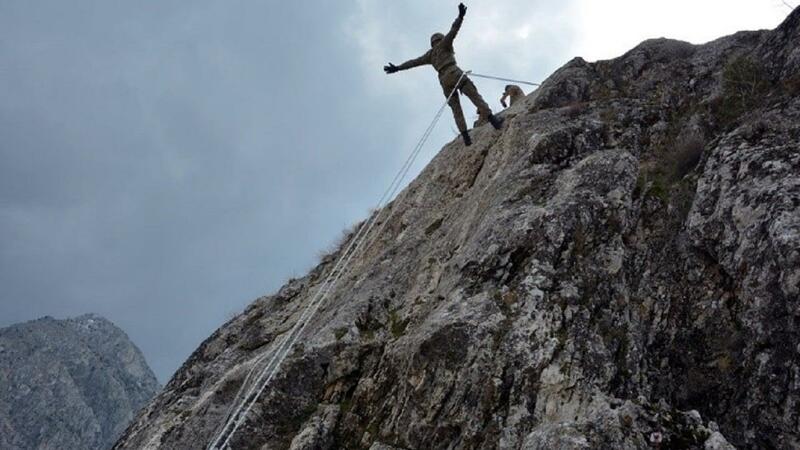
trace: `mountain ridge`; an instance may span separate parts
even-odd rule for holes
[[[733,448],[782,448],[800,445],[795,404],[800,400],[800,369],[794,342],[798,342],[800,255],[795,247],[800,235],[800,100],[800,10],[795,10],[776,30],[742,32],[700,45],[665,39],[647,40],[619,58],[591,63],[576,57],[550,76],[540,88],[504,112],[506,123],[501,133],[484,126],[474,129],[472,148],[451,141],[386,209],[379,230],[332,294],[232,441],[233,448],[504,448]],[[114,448],[200,448],[212,440],[257,356],[273,349],[303,310],[335,262],[338,250],[303,278],[291,280],[274,295],[260,298],[208,338],[129,428]]]
[[[97,449],[110,447],[116,440],[141,407],[154,396],[160,386],[147,365],[142,354],[122,330],[106,319],[96,314],[86,314],[74,318],[58,320],[49,316],[0,329],[0,417],[0,448],[76,448]]]

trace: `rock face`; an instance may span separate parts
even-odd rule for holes
[[[85,315],[73,319],[57,320],[49,317],[0,329],[0,449],[105,449],[112,445],[142,406],[155,395],[160,387],[140,352],[130,341],[124,332],[107,320],[95,315]]]
[[[457,448],[473,449],[732,448],[798,448],[800,442],[800,11],[795,11],[779,28],[769,31],[743,32],[699,46],[665,39],[646,41],[618,59],[589,63],[577,58],[549,77],[542,87],[505,112],[505,128],[499,133],[485,125],[474,130],[472,148],[454,140],[383,212],[379,236],[360,253],[232,439],[232,448],[307,449],[351,448],[388,449]],[[204,342],[126,432],[115,448],[202,449],[213,438],[257,357],[270,353],[299,317],[339,256],[336,252],[303,278],[289,281],[277,294],[259,299]]]

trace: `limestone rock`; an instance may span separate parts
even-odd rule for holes
[[[73,319],[57,320],[48,317],[0,329],[0,449],[106,449],[113,444],[143,405],[153,397],[160,387],[139,350],[132,344],[124,332],[105,319],[95,315],[85,315]]]
[[[618,59],[589,63],[577,57],[551,76],[540,88],[507,110],[501,133],[483,125],[472,131],[474,146],[466,148],[457,140],[445,146],[419,176],[381,213],[381,233],[357,258],[232,439],[233,448],[493,449],[674,448],[794,448],[800,446],[800,297],[800,80],[797,45],[800,11],[795,11],[777,30],[739,33],[699,46],[665,39],[646,41]],[[334,254],[301,279],[291,281],[275,295],[261,298],[207,339],[117,443],[118,449],[151,448],[190,449],[206,446],[224,419],[256,358],[270,354],[306,307],[339,254]]]

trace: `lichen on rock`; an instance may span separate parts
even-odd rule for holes
[[[531,448],[788,448],[800,445],[799,279],[800,275],[800,98],[789,89],[798,73],[798,10],[776,30],[739,33],[699,46],[671,40],[648,40],[618,59],[590,63],[577,58],[552,75],[539,89],[506,111],[502,133],[485,126],[473,130],[474,145],[467,150],[457,141],[449,143],[383,213],[383,233],[360,253],[278,373],[232,441],[235,448],[423,448],[508,449]],[[334,264],[336,253],[300,280],[293,280],[276,295],[260,299],[206,340],[118,443],[117,448],[199,448],[207,444],[223,420],[254,359],[271,352],[308,303]],[[732,64],[744,59],[758,66],[758,98],[743,99],[724,82]],[[732,114],[723,107],[737,102],[745,107]]]

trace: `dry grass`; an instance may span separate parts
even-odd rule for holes
[[[358,222],[343,229],[337,237],[326,248],[319,251],[317,255],[319,262],[323,262],[334,255],[340,252],[345,246],[363,222]]]
[[[700,160],[705,146],[705,140],[698,134],[692,133],[681,138],[676,142],[674,150],[665,155],[665,164],[668,168],[670,177],[672,181],[680,180],[696,167]]]
[[[746,57],[738,57],[727,64],[722,75],[722,95],[712,106],[712,111],[718,118],[724,128],[735,123],[742,115],[756,107],[768,94],[771,86],[768,78],[761,67]]]
[[[667,202],[676,186],[680,186],[683,179],[694,170],[701,160],[705,146],[705,141],[701,135],[695,133],[691,133],[677,139],[673,145],[663,149],[657,157],[643,165],[634,193],[637,197],[645,193],[643,189],[647,189],[646,194],[660,199]]]
[[[575,118],[585,113],[588,108],[588,104],[585,102],[574,101],[563,108],[564,112],[566,116],[571,118]]]

